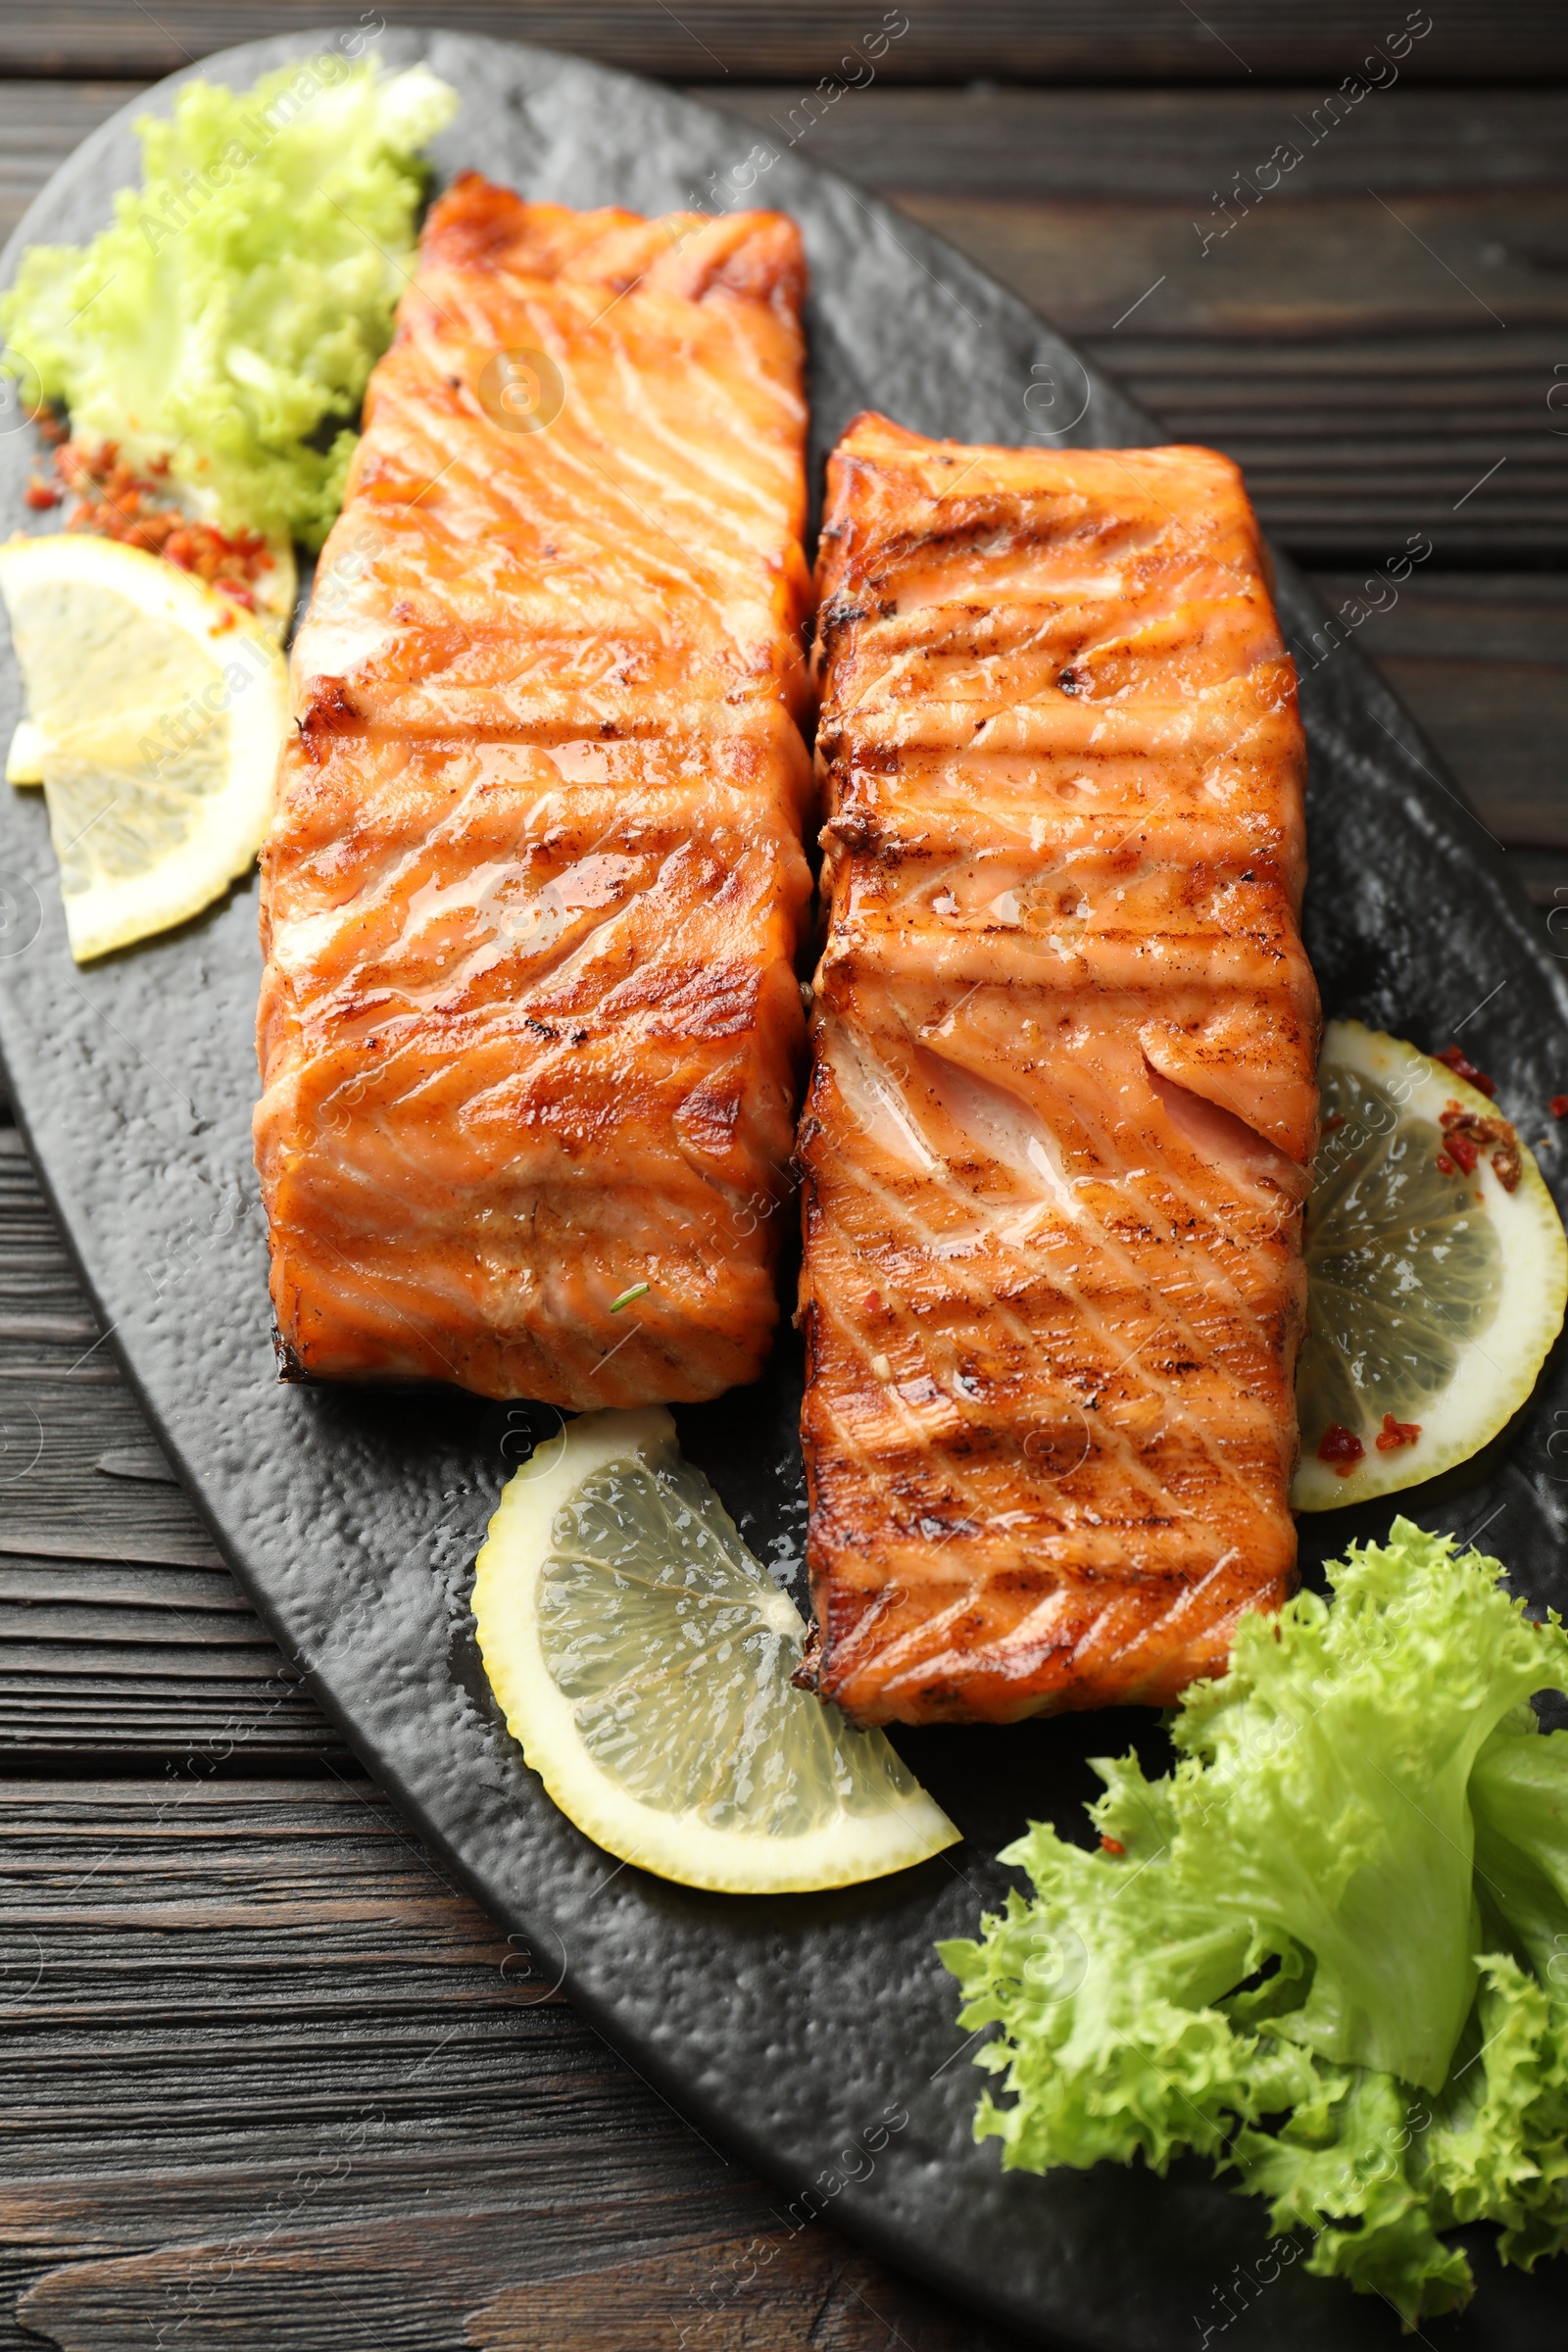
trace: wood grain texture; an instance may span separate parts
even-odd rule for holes
[[[1004,2337],[965,2326],[821,2229],[790,2232],[766,2192],[682,2124],[555,1993],[560,1959],[499,1936],[363,1781],[219,1783],[172,1772],[153,1782],[0,1784],[0,2003],[8,2095],[0,2114],[0,2263],[24,2324],[65,2347],[229,2345],[442,2352],[550,2340],[554,2352],[637,2336],[638,2314],[683,2312],[696,2345],[739,2339],[706,2330],[713,2317],[745,2321],[750,2341],[877,2349],[898,2339],[939,2352],[1000,2352]],[[742,2276],[734,2254],[762,2240],[773,2249]],[[572,2332],[583,2295],[601,2332]],[[0,2347],[25,2341],[0,2319]]]
[[[71,2352],[218,2352],[239,2340],[290,2351],[372,2352],[459,2343],[479,2352],[1000,2352],[1010,2339],[963,2319],[818,2228],[793,2241],[775,2228],[765,2201],[754,2197],[750,2227],[708,2242],[662,2244],[629,2262],[603,2267],[604,2238],[624,2248],[662,2237],[664,2216],[636,2207],[488,2211],[329,2230],[286,2230],[106,2260],[90,2258],[41,2277],[19,2303],[19,2319]]]
[[[830,99],[785,83],[685,82],[685,94],[733,115],[774,144],[790,144],[809,160],[880,189],[954,196],[1159,199],[1200,209],[1288,141],[1300,155],[1269,200],[1287,204],[1309,197],[1363,194],[1369,180],[1393,201],[1402,194],[1557,187],[1568,177],[1568,101],[1560,88],[1376,91],[1327,130],[1326,89],[1317,81],[1279,89],[1039,89],[972,82],[961,88],[894,87],[885,78]],[[94,126],[147,86],[140,76],[123,80],[0,80],[0,220],[8,228],[50,173]]]
[[[1024,81],[1258,82],[1344,76],[1417,11],[1371,12],[1358,0],[1207,0],[1201,14],[1145,0],[922,0],[906,11],[845,4],[845,0],[798,0],[788,9],[759,10],[743,0],[684,0],[679,13],[647,0],[444,0],[439,19],[448,27],[573,49],[600,62],[650,74],[718,81],[730,76],[811,81],[834,73],[879,24],[906,16],[908,27],[881,61],[888,80],[962,83],[985,75]],[[324,22],[317,0],[163,0],[156,15],[131,0],[54,0],[46,12],[12,8],[0,27],[0,72],[39,74],[105,74],[151,78],[222,46]],[[1568,61],[1568,29],[1552,0],[1516,0],[1503,12],[1477,0],[1461,0],[1426,16],[1430,30],[1411,47],[1405,69],[1411,80],[1495,83],[1560,74]],[[429,0],[385,0],[376,10],[347,12],[347,22],[429,23]]]
[[[1368,180],[1386,194],[1558,186],[1568,169],[1568,115],[1560,89],[1416,89],[1405,81],[1351,104],[1327,103],[1332,79],[1271,89],[1020,88],[974,82],[963,88],[898,88],[877,84],[809,102],[792,85],[689,84],[689,95],[740,117],[773,141],[791,142],[808,159],[880,188],[947,195],[1170,201],[1206,210],[1215,192],[1255,172],[1284,143],[1298,153],[1270,201],[1363,193]]]
[[[76,1746],[124,1751],[175,1749],[225,1762],[236,1750],[337,1755],[342,1752],[236,1589],[189,1500],[168,1472],[78,1286],[15,1128],[0,1124],[0,1752],[24,1753]]]
[[[1511,851],[1568,853],[1568,790],[1561,750],[1568,737],[1568,578],[1561,574],[1452,573],[1430,568],[1413,572],[1393,605],[1357,626],[1357,641],[1411,709],[1490,833]],[[1387,591],[1365,567],[1353,572],[1319,573],[1315,583],[1331,612],[1350,615]],[[1568,878],[1566,863],[1550,885]]]

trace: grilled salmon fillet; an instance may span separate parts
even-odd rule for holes
[[[343,511],[326,543],[292,664],[297,714],[263,860],[262,1094],[254,1130],[271,1241],[271,1299],[286,1371],[300,1377],[421,1376],[579,1408],[709,1397],[758,1373],[777,1320],[774,1262],[806,1040],[795,954],[811,884],[800,838],[814,789],[799,720],[807,703],[802,248],[794,223],[775,214],[639,216],[532,203],[467,174],[433,207],[391,348],[373,372]]]
[[[1316,1120],[1317,994],[1301,943],[1304,744],[1256,526],[1235,466],[1200,448],[1094,451],[957,447],[862,415],[832,459],[819,574],[820,760],[830,913],[814,997],[812,1071],[801,1140],[806,1246],[801,1294],[808,1355],[804,1419],[819,1689],[860,1722],[1011,1719],[1046,1709],[1169,1699],[1193,1677],[1222,1668],[1239,1612],[1277,1606],[1293,1587],[1294,1368],[1305,1313],[1300,1221]]]

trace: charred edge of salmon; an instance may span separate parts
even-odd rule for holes
[[[586,211],[528,200],[468,171],[455,179],[431,208],[420,240],[420,263],[468,272],[507,271],[545,277],[571,276],[603,284],[620,296],[643,284],[700,302],[714,292],[767,305],[798,329],[808,288],[808,268],[799,226],[787,214],[763,209],[712,215],[684,211],[651,218],[617,206]]]
[[[815,1695],[821,1696],[820,1686],[824,1647],[823,1638],[820,1625],[814,1622],[809,1627],[800,1662],[790,1678],[793,1687]]]
[[[271,1340],[278,1367],[277,1377],[279,1385],[313,1385],[314,1377],[293,1345],[285,1338],[274,1320],[271,1329]]]
[[[302,717],[296,722],[304,752],[314,764],[321,765],[328,755],[331,737],[351,730],[361,723],[363,715],[349,695],[344,680],[323,675],[312,681],[310,701]]]

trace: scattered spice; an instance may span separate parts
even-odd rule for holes
[[[24,502],[29,509],[40,512],[56,508],[62,501],[63,491],[36,476],[29,479],[24,492]]]
[[[1114,1838],[1102,1836],[1101,1841],[1102,1850],[1120,1856],[1124,1855],[1126,1850],[1124,1843]]]
[[[1444,1152],[1440,1152],[1437,1155],[1436,1164],[1440,1174],[1450,1175],[1455,1172],[1453,1160]]]
[[[158,554],[220,591],[248,611],[255,611],[254,588],[261,573],[273,567],[273,558],[263,535],[245,530],[230,533],[188,515],[172,500],[167,485],[168,458],[156,458],[141,474],[121,458],[116,444],[107,442],[94,450],[68,439],[55,451],[55,469],[78,502],[67,526]],[[54,490],[46,503],[59,504],[64,492]],[[28,504],[45,504],[29,494]]]
[[[1444,1131],[1444,1152],[1439,1154],[1440,1170],[1446,1155],[1467,1175],[1473,1173],[1483,1150],[1490,1152],[1490,1164],[1505,1192],[1512,1194],[1517,1188],[1523,1171],[1518,1138],[1512,1125],[1500,1117],[1469,1112],[1451,1102],[1441,1115],[1440,1123]]]
[[[1345,1115],[1338,1113],[1333,1113],[1323,1121],[1321,1132],[1324,1137],[1335,1132],[1346,1124]]]
[[[1318,1458],[1334,1467],[1336,1474],[1343,1478],[1350,1475],[1357,1463],[1364,1458],[1365,1448],[1361,1439],[1353,1432],[1341,1425],[1330,1423],[1325,1430],[1316,1449]]]
[[[1383,1427],[1375,1442],[1378,1450],[1387,1452],[1400,1449],[1417,1442],[1421,1434],[1421,1424],[1398,1422],[1392,1413],[1386,1412],[1383,1418]]]
[[[1495,1084],[1489,1076],[1470,1061],[1456,1043],[1432,1057],[1450,1068],[1455,1074],[1476,1087],[1490,1099],[1495,1096]]]
[[[882,1302],[879,1294],[875,1289],[867,1292],[862,1302],[863,1309],[868,1312],[875,1312],[879,1310]]]
[[[620,1294],[612,1303],[610,1311],[614,1314],[635,1299],[649,1292],[651,1285],[646,1279],[631,1286]]]
[[[1548,1106],[1552,1117],[1560,1121],[1568,1112],[1568,1094],[1559,1094],[1552,1097]]]

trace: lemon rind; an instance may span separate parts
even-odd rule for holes
[[[667,1411],[656,1408],[583,1416],[546,1444],[509,1483],[478,1556],[472,1603],[482,1660],[510,1730],[552,1798],[576,1827],[616,1859],[675,1883],[721,1892],[767,1894],[825,1890],[900,1872],[959,1841],[960,1834],[924,1790],[876,1815],[840,1814],[818,1828],[795,1838],[718,1830],[692,1813],[664,1813],[644,1805],[600,1770],[582,1744],[569,1702],[556,1686],[545,1663],[537,1611],[538,1585],[557,1512],[583,1481],[602,1465],[638,1455],[653,1468],[676,1456],[675,1431]],[[786,1593],[777,1598],[798,1629],[802,1623]]]
[[[1291,1496],[1293,1509],[1319,1512],[1380,1497],[1419,1485],[1471,1458],[1496,1436],[1530,1396],[1568,1308],[1568,1238],[1534,1156],[1520,1138],[1520,1186],[1506,1194],[1484,1153],[1470,1182],[1494,1219],[1501,1247],[1502,1288],[1488,1329],[1465,1345],[1448,1387],[1421,1413],[1421,1438],[1412,1446],[1382,1454],[1365,1434],[1366,1455],[1344,1479],[1331,1466],[1306,1455],[1298,1467]],[[1451,1070],[1405,1043],[1352,1021],[1331,1023],[1325,1036],[1324,1058],[1385,1084],[1401,1075],[1414,1081],[1406,1105],[1435,1122],[1449,1101],[1481,1115],[1496,1115],[1496,1105]],[[1505,1335],[1506,1361],[1495,1342],[1488,1347],[1493,1334]]]
[[[17,722],[6,757],[4,775],[6,782],[19,787],[35,787],[43,785],[43,765],[49,747],[48,739],[40,728],[24,717]]]

